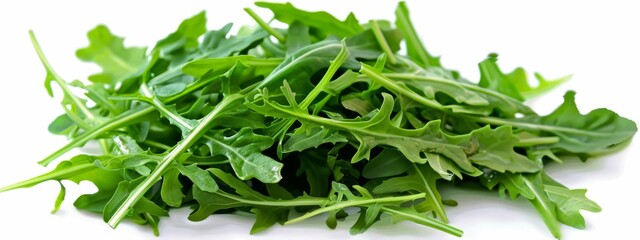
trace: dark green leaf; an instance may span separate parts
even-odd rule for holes
[[[435,57],[431,55],[427,52],[414,27],[410,19],[409,12],[408,8],[405,2],[399,2],[397,8],[395,12],[396,16],[396,24],[404,36],[406,42],[407,48],[407,53],[411,59],[420,65],[425,68],[432,67],[441,67],[439,57]]]
[[[218,186],[213,178],[209,173],[209,172],[205,170],[200,168],[196,164],[185,166],[179,164],[175,164],[175,167],[179,170],[181,174],[187,177],[201,190],[208,192],[215,192],[218,190]]]
[[[180,181],[179,178],[180,171],[175,168],[169,168],[163,176],[161,192],[161,197],[164,202],[168,205],[174,207],[178,207],[182,205],[182,201],[185,196],[182,191],[183,186]]]
[[[570,91],[565,94],[563,104],[550,114],[542,117],[534,116],[512,120],[513,124],[528,130],[535,131],[542,131],[546,135],[550,135],[559,137],[560,141],[550,147],[559,148],[573,153],[588,152],[602,150],[624,141],[632,137],[637,131],[637,127],[634,122],[626,118],[622,117],[610,110],[602,108],[593,110],[585,115],[580,113],[575,102],[575,92]]]
[[[237,176],[242,179],[256,178],[261,181],[267,183],[272,183],[277,182],[282,178],[280,171],[283,165],[272,158],[262,153],[262,151],[270,147],[273,143],[273,139],[266,136],[256,134],[249,128],[243,128],[238,132],[230,136],[225,136],[225,130],[216,131],[207,141],[207,145],[210,149],[211,155],[223,155],[228,158]]]
[[[251,234],[255,234],[265,230],[272,226],[276,223],[284,223],[288,219],[289,209],[285,207],[264,207],[260,208],[254,208],[250,210],[255,214],[256,220],[253,225],[250,232]]]
[[[385,149],[375,157],[370,160],[364,168],[362,172],[363,176],[370,179],[374,178],[387,177],[398,175],[405,172],[411,168],[411,164],[401,153],[396,150],[388,148]]]
[[[297,51],[301,48],[310,44],[311,42],[309,34],[309,27],[301,22],[296,21],[291,23],[288,30],[287,35],[287,52],[291,54]]]
[[[310,192],[310,196],[327,196],[329,187],[331,170],[327,164],[327,155],[322,151],[306,151],[299,154],[300,167],[297,174],[305,173],[308,184],[309,182]]]

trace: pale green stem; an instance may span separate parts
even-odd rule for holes
[[[518,147],[524,147],[541,145],[545,145],[554,144],[560,141],[560,137],[537,137],[533,138],[525,138],[519,139],[519,142],[515,145]]]
[[[236,101],[243,99],[242,95],[230,95],[232,96],[227,96],[209,113],[194,127],[193,131],[162,159],[158,165],[149,175],[146,179],[133,189],[129,195],[116,211],[112,217],[108,220],[108,224],[114,229],[126,216],[130,210],[147,191],[157,182],[168,167],[173,163],[175,159],[192,145],[211,127],[210,125],[216,117],[225,110],[227,106]]]
[[[381,29],[377,21],[373,20],[369,20],[369,24],[374,35],[378,43],[382,49],[385,54],[386,52],[387,58],[391,64],[396,64],[396,58],[394,53],[391,49],[383,34]]]
[[[248,8],[244,8],[245,12],[246,12],[257,22],[259,26],[265,30],[268,33],[277,39],[279,42],[283,43],[287,40],[286,39],[282,34],[273,28],[255,13],[252,9]]]
[[[361,206],[369,204],[378,203],[403,202],[410,201],[426,197],[425,193],[420,193],[416,194],[404,196],[388,197],[367,199],[361,200],[346,201],[342,202],[326,207],[317,209],[313,211],[307,213],[297,218],[288,221],[284,223],[286,225],[293,224],[312,217],[323,213],[341,209],[354,206]]]

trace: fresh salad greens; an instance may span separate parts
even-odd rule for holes
[[[73,204],[79,209],[102,214],[104,221],[114,228],[125,219],[151,227],[159,235],[158,223],[172,208],[189,207],[193,209],[188,220],[200,221],[215,213],[239,211],[254,213],[256,220],[250,233],[260,232],[277,223],[288,225],[322,214],[329,228],[335,228],[339,220],[355,213],[358,217],[351,229],[352,234],[364,232],[386,214],[398,221],[410,221],[458,236],[463,232],[449,224],[445,205],[456,205],[455,201],[442,199],[438,185],[474,185],[513,199],[526,198],[538,212],[554,237],[561,238],[560,224],[584,229],[586,223],[579,211],[600,211],[600,207],[586,197],[584,189],[570,189],[545,174],[544,165],[571,157],[588,158],[622,149],[638,130],[635,123],[607,109],[596,109],[584,115],[577,110],[574,91],[567,92],[561,105],[549,115],[540,116],[524,103],[526,99],[541,95],[569,78],[550,80],[536,75],[538,84],[531,86],[521,67],[510,73],[504,72],[497,66],[497,55],[491,54],[479,64],[480,80],[473,81],[446,67],[424,47],[410,19],[408,8],[403,1],[398,4],[395,21],[377,20],[362,23],[352,14],[342,21],[325,12],[307,12],[289,4],[257,2],[258,7],[271,9],[275,20],[284,23],[287,28],[274,28],[251,9],[244,9],[257,23],[255,27],[243,26],[234,36],[231,23],[217,30],[206,30],[206,14],[202,12],[182,22],[176,30],[150,48],[124,46],[122,38],[111,33],[106,26],[99,26],[88,32],[89,45],[76,51],[77,58],[99,65],[103,71],[88,77],[88,81],[66,81],[53,70],[32,32],[31,40],[46,71],[45,86],[51,97],[53,84],[61,89],[63,114],[53,120],[48,129],[51,133],[68,136],[69,142],[39,162],[45,166],[53,163],[70,150],[94,141],[101,148],[102,155],[82,154],[61,162],[48,173],[2,188],[0,192],[32,186],[50,180],[61,182],[60,195],[55,201],[54,213],[64,200],[65,188],[61,181],[90,181],[96,185],[98,192],[81,195]]]

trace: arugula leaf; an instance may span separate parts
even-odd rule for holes
[[[564,224],[580,229],[585,229],[585,221],[579,210],[586,210],[592,212],[599,212],[602,210],[599,205],[585,196],[587,189],[569,189],[561,184],[552,179],[545,174],[542,176],[545,191],[556,206],[556,213],[558,220]]]
[[[303,131],[299,133],[295,133],[291,134],[288,140],[284,143],[283,148],[283,152],[288,153],[286,152],[302,151],[311,148],[318,148],[322,144],[326,143],[330,143],[335,144],[339,142],[348,142],[347,138],[343,136],[337,131],[320,127],[313,127],[307,131]]]
[[[399,152],[397,150],[390,148],[384,148],[378,155],[371,159],[363,169],[362,173],[364,177],[372,179],[373,178],[388,177],[398,175],[408,170],[411,166],[410,162]]]
[[[484,88],[491,89],[504,94],[510,97],[520,101],[524,101],[524,98],[522,97],[512,81],[509,77],[514,75],[504,75],[497,65],[497,54],[490,54],[486,60],[482,61],[479,65],[481,76],[480,81],[478,85]]]
[[[306,151],[299,154],[300,167],[296,173],[299,174],[305,173],[307,181],[309,184],[309,194],[312,196],[325,196],[328,194],[329,184],[331,181],[330,177],[331,173],[331,169],[327,162],[327,155],[322,152],[310,151]]]
[[[569,91],[564,96],[564,102],[555,110],[550,114],[546,116],[531,116],[515,119],[500,119],[489,117],[479,117],[471,119],[488,123],[502,125],[509,125],[536,133],[542,136],[557,136],[559,140],[548,147],[558,148],[572,153],[589,152],[603,150],[622,142],[632,137],[638,131],[635,122],[621,116],[610,110],[602,108],[593,110],[585,115],[580,113],[575,102],[575,92]]]
[[[174,207],[178,207],[182,205],[182,202],[185,196],[182,190],[183,186],[179,179],[180,171],[175,168],[169,168],[165,173],[162,178],[161,199],[168,205]]]
[[[0,188],[0,192],[8,191],[13,189],[30,187],[49,180],[69,180],[78,183],[84,180],[90,181],[97,186],[99,192],[104,191],[111,191],[115,189],[113,185],[114,182],[119,182],[122,178],[121,174],[116,171],[103,169],[94,164],[95,161],[101,161],[99,157],[97,157],[86,155],[78,155],[69,160],[60,162],[55,168],[49,172],[21,182]]]
[[[516,68],[510,73],[506,74],[507,78],[510,79],[513,84],[520,94],[524,99],[529,99],[543,94],[571,79],[571,75],[564,76],[556,79],[547,79],[543,77],[540,73],[534,73],[534,76],[537,82],[537,86],[530,86],[526,71],[522,68]]]
[[[431,55],[427,52],[414,27],[410,19],[409,12],[408,8],[405,2],[399,2],[395,12],[396,16],[396,24],[404,36],[406,42],[407,48],[407,52],[408,56],[418,64],[425,68],[432,67],[441,67],[440,61],[439,57],[435,57]]]
[[[211,192],[215,192],[218,190],[218,186],[215,181],[206,170],[200,168],[195,164],[184,166],[180,164],[175,164],[175,167],[179,170],[181,174],[189,178],[193,182],[195,186],[204,191]]]
[[[354,35],[362,31],[360,24],[353,14],[351,14],[342,22],[331,15],[323,11],[317,12],[309,12],[295,8],[291,3],[279,3],[255,2],[256,6],[270,9],[274,14],[274,18],[282,22],[290,24],[297,21],[309,26],[319,29],[324,32],[341,37],[346,37]]]
[[[358,150],[351,159],[353,163],[369,158],[371,150],[378,145],[386,145],[395,147],[409,160],[416,163],[425,163],[429,160],[423,152],[427,152],[440,154],[452,160],[463,170],[470,173],[474,173],[478,170],[472,165],[472,161],[480,165],[495,164],[484,159],[496,157],[500,159],[499,167],[501,172],[507,170],[512,172],[535,171],[540,169],[541,165],[515,153],[512,145],[516,142],[518,138],[512,137],[511,144],[507,143],[497,148],[479,141],[495,141],[484,136],[487,136],[502,132],[508,136],[510,133],[508,128],[492,130],[488,127],[479,129],[467,135],[449,136],[440,130],[440,121],[434,121],[430,122],[422,128],[413,130],[398,128],[392,125],[389,118],[392,112],[394,101],[390,95],[383,94],[384,101],[379,111],[374,117],[366,121],[345,121],[328,119],[299,112],[290,106],[286,107],[270,101],[268,92],[264,91],[262,95],[263,105],[260,106],[252,103],[247,103],[248,107],[265,115],[283,118],[292,118],[307,124],[313,124],[348,132],[357,139],[359,143]],[[472,156],[479,151],[480,155],[474,158],[467,155]],[[488,153],[482,151],[493,151]]]
[[[242,128],[240,131],[229,136],[225,134],[226,130],[219,130],[207,140],[207,145],[212,155],[223,155],[227,157],[237,176],[242,179],[256,178],[263,182],[268,183],[278,182],[282,178],[280,171],[283,165],[270,157],[260,153],[272,145],[273,140],[269,137],[256,134],[249,128]]]
[[[77,50],[76,55],[80,60],[93,62],[99,65],[103,70],[103,72],[89,76],[89,80],[96,83],[103,83],[112,87],[123,80],[140,71],[140,66],[145,64],[146,60],[145,56],[146,52],[146,48],[132,47],[127,48],[123,45],[124,39],[112,34],[108,28],[104,25],[100,25],[88,32],[89,46]]]
[[[445,222],[448,222],[448,218],[444,210],[441,197],[436,187],[436,181],[441,177],[429,168],[423,165],[412,164],[412,165],[408,170],[406,176],[391,178],[384,181],[373,189],[373,192],[379,194],[399,192],[426,193],[425,202],[436,214],[441,219]]]
[[[171,56],[178,59],[183,58],[179,55],[187,51],[197,48],[199,45],[198,38],[206,32],[206,25],[207,19],[204,11],[203,11],[187,19],[182,22],[174,33],[172,33],[163,39],[159,40],[152,51],[159,51],[164,55]]]

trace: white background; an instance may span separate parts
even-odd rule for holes
[[[476,64],[492,51],[500,54],[499,64],[506,71],[522,65],[531,73],[536,70],[551,78],[573,73],[573,79],[547,95],[529,103],[542,114],[546,114],[561,102],[561,96],[568,89],[576,90],[579,107],[583,113],[598,107],[607,107],[633,120],[640,120],[637,108],[640,59],[640,8],[631,2],[613,1],[532,1],[528,3],[513,3],[509,1],[449,1],[409,1],[411,16],[418,31],[430,52],[442,56],[442,61],[447,67],[459,70],[470,79],[478,79]],[[29,41],[27,31],[33,29],[53,67],[67,80],[82,79],[99,70],[96,66],[75,60],[74,50],[87,45],[85,33],[99,23],[107,24],[115,34],[126,37],[126,45],[148,46],[175,29],[181,20],[206,9],[210,28],[217,28],[228,22],[254,24],[242,8],[252,5],[251,1],[220,2],[208,1],[0,1],[0,183],[1,187],[45,172],[36,162],[65,143],[65,138],[51,135],[46,130],[49,121],[62,112],[59,106],[60,98],[49,99],[43,86],[44,71]],[[148,229],[126,222],[113,231],[98,216],[77,211],[71,203],[80,194],[92,191],[92,185],[66,183],[68,191],[67,200],[57,214],[50,214],[58,188],[56,182],[48,182],[32,188],[0,193],[0,239],[330,239],[456,239],[440,232],[410,223],[390,224],[388,220],[378,224],[365,234],[350,236],[348,231],[352,218],[332,232],[323,225],[324,219],[319,218],[285,227],[278,226],[254,236],[248,234],[253,218],[249,216],[227,215],[215,216],[197,224],[187,221],[188,209],[172,211],[172,217],[161,222],[161,237],[155,238]],[[640,214],[637,205],[638,178],[634,174],[639,167],[638,140],[622,152],[583,163],[569,159],[565,164],[550,166],[550,175],[572,188],[588,188],[588,196],[600,204],[604,210],[598,214],[584,213],[588,224],[585,231],[563,226],[564,239],[583,239],[628,238],[637,232],[637,218]],[[552,239],[541,219],[527,201],[511,201],[483,191],[444,190],[444,198],[458,200],[460,206],[447,209],[452,224],[466,231],[463,239]],[[309,10],[327,10],[342,19],[352,10],[362,23],[370,19],[394,19],[395,1],[324,0],[320,1],[294,1],[294,5]],[[270,19],[270,12],[253,7],[263,18]]]

